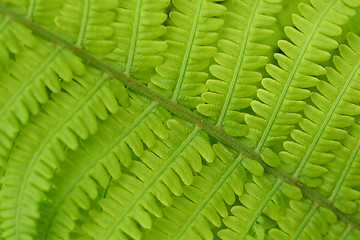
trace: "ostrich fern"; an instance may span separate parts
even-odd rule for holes
[[[182,239],[262,240],[311,239],[355,240],[360,238],[360,55],[360,0],[58,0],[0,0],[0,240],[52,239],[106,240],[147,239],[151,240]]]

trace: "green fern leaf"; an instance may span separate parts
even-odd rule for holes
[[[95,0],[69,1],[1,0],[0,8],[0,239],[8,240],[55,239],[175,239],[182,240],[243,239],[254,240],[313,239],[358,239],[360,235],[360,174],[359,170],[360,128],[359,71],[360,61],[359,0],[157,0],[105,1]]]
[[[264,28],[272,25],[276,20],[272,15],[278,12],[282,8],[278,5],[267,1],[233,1],[233,12],[229,11],[225,13],[225,20],[231,27],[223,29],[222,38],[218,42],[218,46],[221,51],[214,58],[217,63],[209,68],[211,74],[215,76],[217,80],[210,79],[206,83],[210,91],[203,93],[202,98],[206,104],[201,104],[197,106],[197,110],[202,114],[209,117],[214,117],[217,122],[217,125],[222,127],[225,132],[233,136],[243,136],[247,134],[247,127],[244,123],[244,109],[248,108],[256,92],[256,83],[261,80],[261,73],[257,70],[264,66],[267,62],[267,57],[270,51],[269,47],[263,43],[265,39],[271,36],[271,30]],[[234,51],[238,52],[234,57]]]
[[[199,95],[206,90],[204,83],[208,75],[204,70],[208,67],[210,58],[215,54],[216,48],[208,45],[216,41],[218,34],[215,32],[222,26],[223,21],[217,17],[221,16],[225,10],[223,6],[213,1],[199,1],[177,0],[172,2],[176,10],[169,12],[169,23],[165,37],[168,48],[161,54],[164,58],[164,62],[156,67],[157,74],[151,78],[153,89],[161,88],[171,97],[173,101],[178,101],[186,106],[193,107],[202,102]]]

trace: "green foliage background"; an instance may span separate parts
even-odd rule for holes
[[[360,239],[360,218],[360,30],[359,0],[95,0],[0,0],[0,238],[6,240],[51,239],[95,239],[112,240],[141,239],[160,240],[171,239],[276,240],[293,239]]]

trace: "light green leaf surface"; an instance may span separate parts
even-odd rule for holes
[[[78,0],[0,0],[0,239],[9,240],[65,239],[140,240],[213,240],[260,240],[309,239],[356,240],[360,238],[360,31],[358,22],[360,10],[360,0]]]

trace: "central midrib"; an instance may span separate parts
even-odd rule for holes
[[[156,172],[151,178],[145,185],[142,189],[131,202],[131,204],[126,207],[122,212],[122,213],[116,220],[112,225],[112,226],[107,233],[103,238],[103,240],[107,240],[112,234],[116,229],[116,228],[122,221],[125,217],[136,204],[147,192],[150,188],[155,182],[157,180],[176,158],[185,148],[189,143],[196,135],[199,131],[199,127],[195,127],[194,129],[189,135],[173,153],[160,168]]]
[[[360,62],[354,67],[354,68],[341,90],[333,104],[330,110],[322,124],[317,134],[312,143],[301,162],[294,175],[295,179],[300,174],[307,160],[310,155],[323,132],[333,114],[335,109],[339,103],[340,99],[341,99],[360,66]],[[335,198],[347,174],[360,147],[360,142],[359,140],[355,148],[355,149],[349,159],[345,168],[342,172],[341,176],[329,199],[331,202]],[[301,224],[292,238],[292,240],[297,240],[301,233],[317,210],[318,203],[314,203],[313,207]]]
[[[0,5],[0,11],[31,29],[34,33],[61,46],[70,50],[83,59],[86,63],[114,76],[114,77],[133,90],[150,99],[156,102],[168,110],[181,118],[200,126],[201,129],[228,146],[242,153],[246,156],[256,160],[263,164],[271,173],[279,177],[291,185],[297,185],[297,183],[292,177],[278,169],[272,167],[264,163],[258,153],[255,149],[226,134],[210,122],[212,121],[205,120],[188,109],[169,99],[166,96],[152,90],[116,69],[99,60],[86,52],[82,49],[70,43],[58,36],[46,30],[35,22],[26,20],[21,16],[17,14],[5,7]],[[316,199],[326,206],[328,208],[333,210],[345,220],[353,224],[356,228],[360,229],[360,224],[352,217],[342,213],[339,209],[333,206],[326,200],[316,194],[305,186],[298,187],[308,196],[312,199]]]
[[[359,150],[360,146],[360,141],[359,141],[348,162],[345,169],[343,171],[341,177],[329,198],[330,201],[333,201],[337,195],[342,184],[348,172],[349,168],[352,164],[355,157]],[[301,233],[307,225],[309,221],[310,221],[312,217],[319,208],[318,203],[315,202],[313,205],[312,210],[308,213],[306,217],[303,221],[300,226],[297,230],[292,239],[293,240],[297,240]],[[350,232],[352,228],[351,222],[348,228],[344,232],[341,238],[339,239],[346,239],[347,236]]]

